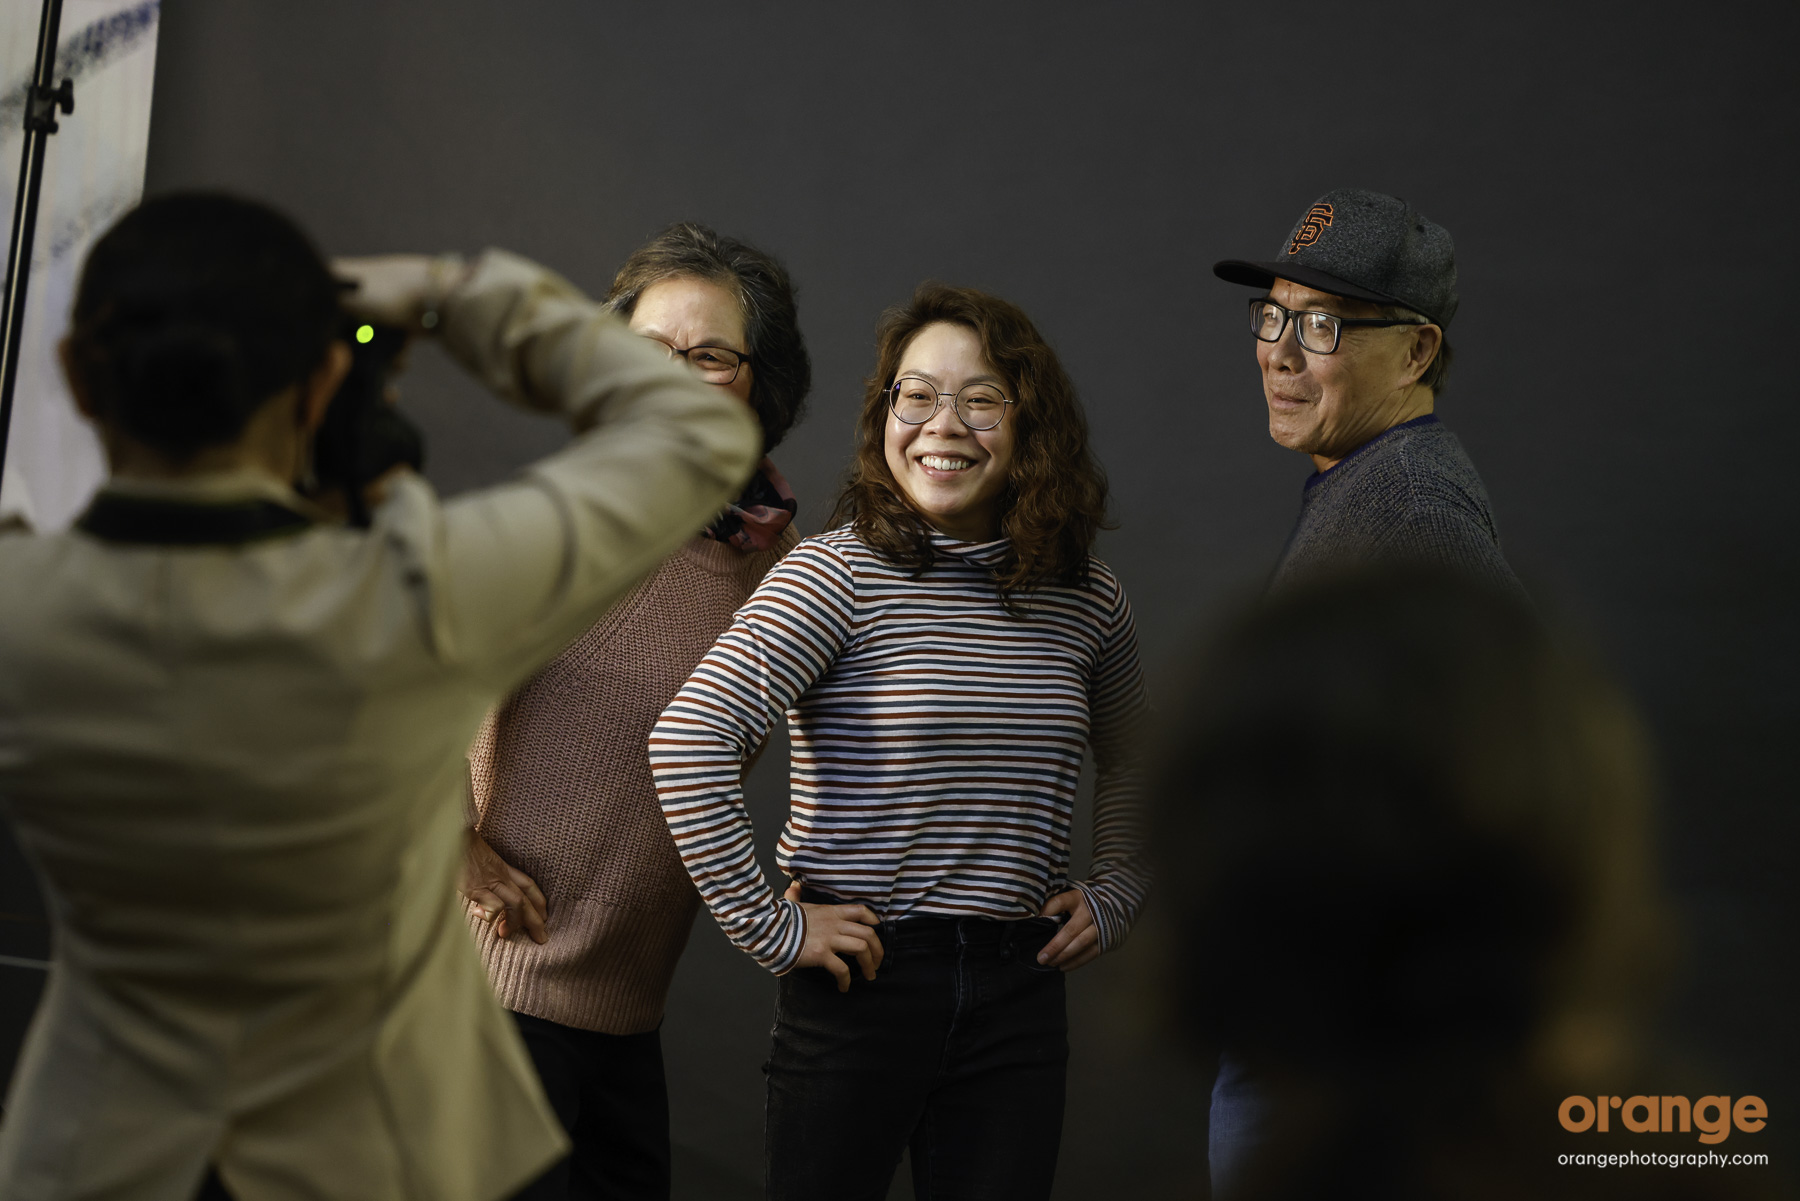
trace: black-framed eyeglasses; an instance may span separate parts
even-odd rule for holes
[[[750,355],[729,348],[707,345],[699,345],[687,348],[678,348],[657,338],[650,338],[667,348],[671,358],[684,358],[697,370],[706,382],[723,385],[734,382],[743,364],[750,362]]]
[[[1007,406],[1014,403],[991,384],[976,383],[967,385],[954,394],[939,392],[931,382],[915,377],[902,377],[886,390],[891,411],[898,420],[911,425],[924,424],[938,412],[945,398],[949,398],[958,417],[970,430],[983,431],[995,428],[1001,423]]]
[[[1326,312],[1306,310],[1289,310],[1267,298],[1255,298],[1250,301],[1251,332],[1260,340],[1272,343],[1280,341],[1290,320],[1294,319],[1298,342],[1306,350],[1323,355],[1333,354],[1338,348],[1342,330],[1346,327],[1382,327],[1431,324],[1427,321],[1404,319],[1366,319],[1346,318]]]

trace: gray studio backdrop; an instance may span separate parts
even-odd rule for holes
[[[634,244],[672,219],[700,219],[783,256],[797,278],[817,379],[810,415],[775,456],[800,495],[805,532],[818,530],[843,467],[877,314],[927,276],[984,287],[1019,302],[1051,336],[1083,390],[1120,519],[1101,547],[1133,595],[1154,691],[1178,689],[1180,655],[1211,612],[1259,587],[1294,515],[1308,463],[1269,444],[1240,290],[1209,276],[1216,257],[1271,257],[1297,214],[1329,186],[1360,186],[1402,194],[1455,234],[1461,277],[1456,373],[1439,409],[1486,475],[1511,557],[1546,605],[1586,629],[1641,699],[1657,738],[1666,782],[1666,867],[1685,919],[1685,967],[1671,1002],[1670,1036],[1726,1093],[1761,1092],[1777,1115],[1798,1100],[1793,885],[1784,869],[1800,838],[1785,755],[1793,716],[1795,546],[1783,457],[1796,442],[1788,288],[1795,274],[1792,82],[1795,9],[1733,15],[1713,5],[1671,24],[1436,6],[977,4],[809,5],[429,2],[265,4],[183,0],[163,16],[148,189],[224,185],[278,201],[337,253],[507,247],[541,259],[596,293]],[[1145,966],[1127,949],[1072,979],[1073,1065],[1059,1197],[1125,1195],[1190,1185],[1202,1170],[1203,1079],[1157,1042],[1137,998]],[[666,1020],[680,1193],[689,1197],[753,1197],[760,1171],[761,1075],[774,983],[700,918]],[[447,493],[494,480],[563,441],[557,427],[504,410],[429,351],[406,380],[407,405],[430,435],[430,476]],[[752,781],[765,852],[784,811],[779,747]],[[1178,928],[1181,888],[1171,881],[1157,904]],[[14,879],[7,909],[29,915],[29,888]]]

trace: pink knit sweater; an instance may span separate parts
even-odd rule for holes
[[[745,553],[717,541],[697,537],[672,556],[607,615],[490,715],[469,754],[478,832],[506,861],[535,878],[548,900],[548,942],[540,946],[521,933],[500,941],[470,906],[471,926],[500,1001],[509,1009],[574,1027],[616,1034],[647,1032],[660,1022],[676,963],[686,944],[700,900],[672,840],[655,791],[646,752],[649,730],[760,580],[796,541],[791,525],[774,549]]]

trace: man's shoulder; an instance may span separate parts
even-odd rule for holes
[[[1279,579],[1326,565],[1394,559],[1417,559],[1458,564],[1499,558],[1499,533],[1482,480],[1455,435],[1435,419],[1397,426],[1314,481],[1276,573]]]
[[[1317,480],[1320,500],[1328,496],[1338,504],[1361,508],[1374,502],[1397,515],[1411,510],[1449,507],[1487,514],[1487,493],[1478,471],[1456,435],[1434,417],[1394,427]]]
[[[1394,491],[1404,497],[1393,503],[1373,548],[1379,555],[1442,563],[1482,575],[1512,577],[1499,548],[1500,534],[1483,481],[1459,438],[1443,424],[1435,420],[1410,427],[1396,441],[1387,466],[1400,485]]]
[[[1474,471],[1473,463],[1457,435],[1434,415],[1429,420],[1406,424],[1395,429],[1395,456],[1424,469]]]
[[[1492,526],[1491,506],[1485,485],[1473,461],[1455,434],[1439,422],[1413,430],[1401,443],[1395,456],[1396,468],[1404,474],[1417,509],[1451,509],[1478,516],[1487,525]]]

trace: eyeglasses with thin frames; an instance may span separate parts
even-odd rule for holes
[[[701,375],[705,382],[724,385],[734,382],[742,365],[750,361],[750,355],[728,348],[709,345],[698,345],[686,348],[679,348],[652,336],[649,340],[657,342],[668,350],[670,357],[686,359]]]
[[[1323,355],[1335,353],[1339,347],[1342,330],[1347,327],[1384,327],[1431,324],[1427,321],[1404,319],[1367,319],[1347,318],[1325,312],[1309,310],[1289,310],[1267,298],[1255,298],[1250,301],[1250,316],[1252,332],[1260,340],[1271,343],[1279,342],[1290,321],[1294,321],[1299,344],[1306,350]]]
[[[939,392],[931,382],[914,377],[902,377],[886,390],[890,409],[896,418],[906,424],[917,425],[927,422],[942,408],[944,399],[950,398],[953,410],[965,426],[974,431],[986,431],[1000,426],[1008,405],[1014,403],[992,385],[980,383],[966,385],[955,394]]]

